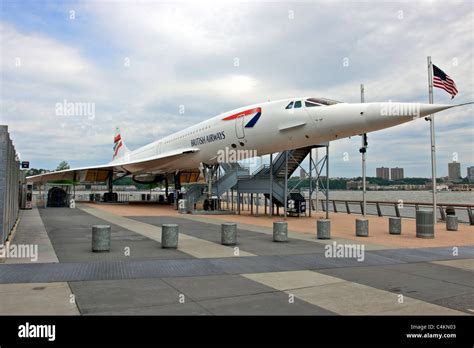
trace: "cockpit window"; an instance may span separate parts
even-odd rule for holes
[[[301,108],[302,104],[301,101],[295,101],[294,106],[294,108]]]
[[[326,105],[326,106],[341,103],[340,101],[333,100],[325,98],[309,98],[305,101],[307,102],[310,102],[315,104]],[[304,104],[307,106],[309,106],[305,104],[307,103]]]
[[[305,102],[305,107],[315,107],[320,106],[322,105],[317,103],[307,100]]]
[[[293,101],[289,103],[286,107],[286,109],[292,109],[293,107],[294,102]]]

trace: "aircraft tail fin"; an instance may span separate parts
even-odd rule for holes
[[[114,150],[113,156],[113,160],[124,157],[127,153],[131,152],[130,151],[125,144],[125,142],[123,141],[119,127],[116,127],[116,130],[114,138],[114,143],[113,152]]]

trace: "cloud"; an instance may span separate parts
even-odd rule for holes
[[[110,160],[112,137],[116,125],[120,126],[128,147],[134,148],[228,110],[257,102],[295,96],[322,96],[345,101],[359,101],[359,84],[365,83],[366,101],[427,101],[426,55],[431,55],[434,62],[454,78],[460,91],[454,102],[474,101],[472,32],[473,12],[471,4],[460,2],[452,4],[448,12],[441,2],[274,2],[234,2],[223,4],[217,1],[193,2],[118,2],[114,3],[85,1],[60,6],[53,4],[44,9],[29,2],[14,8],[6,6],[0,27],[2,38],[1,78],[3,87],[0,107],[2,122],[8,124],[22,156],[31,160],[32,165],[51,168],[64,158],[76,166],[102,163]],[[369,134],[368,172],[378,166],[406,166],[409,176],[430,176],[429,124],[422,120]],[[472,106],[444,112],[436,119],[438,162],[441,174],[452,153],[457,151],[463,164],[472,164]],[[332,174],[336,176],[356,176],[360,174],[359,137],[337,141],[331,144]],[[59,117],[54,114],[54,105],[64,100],[95,103],[96,116],[93,121],[83,117]],[[435,102],[450,103],[449,96],[440,90],[435,90]],[[68,20],[68,10],[76,10],[76,20]],[[350,153],[351,161],[343,161],[343,152]],[[15,57],[21,57],[21,67],[15,66]],[[179,114],[180,105],[185,107],[185,114]]]

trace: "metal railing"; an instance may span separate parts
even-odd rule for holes
[[[18,156],[8,131],[8,126],[4,125],[0,125],[0,245],[4,244],[17,221],[19,216],[19,197],[20,187],[19,183],[24,181],[21,179],[20,164]]]
[[[166,197],[164,197],[164,193],[152,192],[146,191],[148,192],[117,192],[117,202],[121,203],[138,202],[158,202],[166,200]],[[104,192],[77,192],[73,195],[76,202],[98,202],[102,201]],[[47,195],[48,194],[35,192],[33,194],[33,200],[37,206],[44,206]]]
[[[421,208],[433,208],[431,203],[397,201],[367,201],[367,215],[390,216],[410,218],[415,218],[417,210]],[[359,214],[363,214],[363,200],[357,200],[329,199],[329,207],[326,206],[326,200],[319,200],[316,207],[316,199],[311,199],[313,209],[320,209],[324,212],[328,209],[334,213]],[[473,215],[474,204],[464,204],[442,203],[438,203],[439,216],[443,222],[446,218],[446,209],[451,210],[458,217],[459,221],[474,225],[474,213]]]

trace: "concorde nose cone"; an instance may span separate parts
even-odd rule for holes
[[[448,109],[455,107],[460,105],[456,105],[436,104],[419,104],[419,117],[423,117],[428,116],[435,113]]]
[[[446,105],[448,104],[436,104],[414,103],[385,102],[383,103],[372,103],[372,105],[368,107],[368,114],[384,116],[411,117],[416,118],[421,117],[425,117],[438,112],[452,108],[466,105],[473,104],[472,102],[460,104]]]

